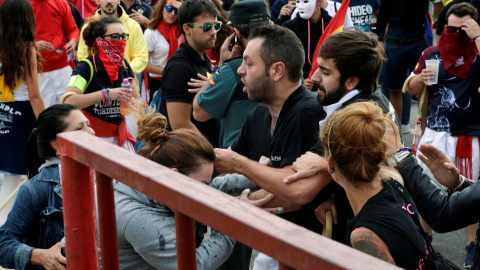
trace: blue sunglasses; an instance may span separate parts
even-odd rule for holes
[[[166,11],[169,13],[173,11],[176,13],[174,14],[178,14],[178,9],[171,6],[165,6]]]

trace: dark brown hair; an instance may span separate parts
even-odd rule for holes
[[[47,108],[40,113],[36,124],[37,128],[32,133],[26,145],[27,161],[28,168],[27,173],[29,179],[36,175],[41,164],[43,164],[47,158],[56,156],[56,152],[51,145],[51,141],[56,139],[57,134],[63,132],[68,127],[68,123],[64,120],[75,110],[80,110],[77,106],[69,104],[56,104]]]
[[[187,175],[199,168],[202,164],[215,162],[215,154],[212,146],[204,136],[197,132],[187,129],[180,129],[168,132],[166,131],[167,123],[167,119],[161,114],[147,108],[141,100],[135,100],[135,111],[138,121],[138,140],[146,141],[144,146],[137,154],[156,162],[169,168],[175,168],[181,173]]]
[[[446,19],[448,23],[448,17],[452,14],[460,18],[469,15],[471,16],[473,20],[477,21],[478,17],[478,12],[476,8],[470,4],[463,2],[465,3],[460,3],[452,5],[448,10],[446,15]]]
[[[386,125],[395,125],[390,118],[384,116],[381,108],[375,103],[370,101],[354,103],[341,110],[338,110],[329,117],[321,133],[321,140],[325,147],[326,152],[330,154],[336,164],[336,169],[340,171],[351,183],[355,184],[361,182],[372,182],[380,169],[380,165],[385,159],[387,146],[384,137],[386,130]]]
[[[268,25],[264,26],[260,26],[252,29],[248,38],[250,40],[257,38],[263,38],[264,40],[259,53],[265,65],[265,71],[267,72],[271,65],[277,62],[282,62],[285,66],[286,72],[290,81],[293,82],[297,82],[303,77],[303,67],[305,60],[305,55],[302,43],[296,35],[289,29],[276,25]]]
[[[2,71],[5,76],[5,84],[12,89],[15,87],[17,82],[35,69],[40,73],[42,70],[41,57],[35,42],[35,34],[36,30],[35,17],[31,3],[27,0],[5,0],[0,7],[0,61],[2,65]],[[35,68],[30,62],[32,55],[31,47],[35,48],[37,63]]]
[[[326,59],[333,59],[341,75],[340,83],[344,83],[348,77],[358,77],[360,80],[356,88],[360,91],[371,94],[376,91],[378,83],[377,79],[383,62],[385,53],[381,46],[379,46],[378,37],[372,33],[367,33],[359,28],[350,28],[348,30],[329,36],[322,45],[319,52],[319,57]]]
[[[96,53],[96,47],[93,47],[94,41],[95,43],[96,38],[103,36],[106,33],[108,25],[113,24],[123,24],[120,20],[112,16],[107,16],[99,19],[92,15],[88,21],[83,30],[83,38],[88,48],[88,52],[90,55]]]

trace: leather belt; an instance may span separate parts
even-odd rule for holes
[[[416,37],[405,39],[388,39],[385,41],[393,43],[400,45],[410,45],[416,43],[425,39],[427,35],[423,34]]]

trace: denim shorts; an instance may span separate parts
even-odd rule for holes
[[[422,52],[429,47],[427,39],[425,39],[415,43],[407,45],[401,45],[390,42],[385,42],[386,58],[387,58],[382,68],[381,77],[382,87],[389,91],[394,91],[401,90],[406,79],[414,69],[419,59]]]

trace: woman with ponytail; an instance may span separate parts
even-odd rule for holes
[[[65,269],[66,258],[61,254],[61,249],[64,245],[60,242],[64,235],[63,213],[60,174],[60,161],[56,154],[56,135],[62,132],[81,130],[94,135],[94,131],[90,127],[90,123],[77,106],[65,104],[56,104],[46,109],[38,116],[37,127],[30,137],[27,147],[27,153],[30,180],[21,186],[11,211],[5,223],[0,229],[0,266],[10,269]]]
[[[347,230],[348,234],[347,243],[357,249],[405,269],[458,269],[456,267],[433,250],[427,236],[421,227],[417,209],[412,199],[403,186],[403,179],[396,171],[388,167],[382,166],[388,157],[386,153],[387,149],[386,137],[391,135],[386,130],[396,128],[391,119],[383,115],[381,108],[373,102],[357,102],[333,113],[327,120],[321,134],[321,140],[325,147],[325,153],[330,173],[332,177],[345,191],[353,211],[354,216],[347,222]],[[447,264],[448,268],[437,268],[431,265],[436,263]]]
[[[35,40],[36,27],[32,5],[28,0],[6,0],[0,7],[0,137],[0,148],[2,152],[0,159],[0,206],[18,186],[27,170],[25,151],[25,145],[34,126],[36,118],[45,107],[39,90],[38,73],[42,71],[41,58]],[[0,213],[0,224],[5,220],[13,204],[10,201]]]
[[[126,118],[122,115],[121,102],[128,104],[132,98],[139,98],[138,88],[134,85],[132,90],[121,86],[125,79],[131,79],[132,84],[134,75],[129,64],[124,58],[124,52],[129,35],[125,30],[121,22],[116,17],[109,17],[97,18],[91,17],[83,31],[83,38],[91,55],[79,62],[73,72],[65,94],[61,99],[61,103],[73,104],[81,108],[90,122],[98,137],[133,152],[136,139],[127,131]]]
[[[181,35],[181,31],[178,24],[177,14],[182,2],[177,0],[160,0],[154,7],[150,23],[144,34],[147,44],[150,59],[145,71],[149,73],[149,87],[150,89],[149,100],[152,100],[155,92],[159,89],[161,85],[160,81],[163,74],[163,70],[167,62],[178,48],[179,46]]]

